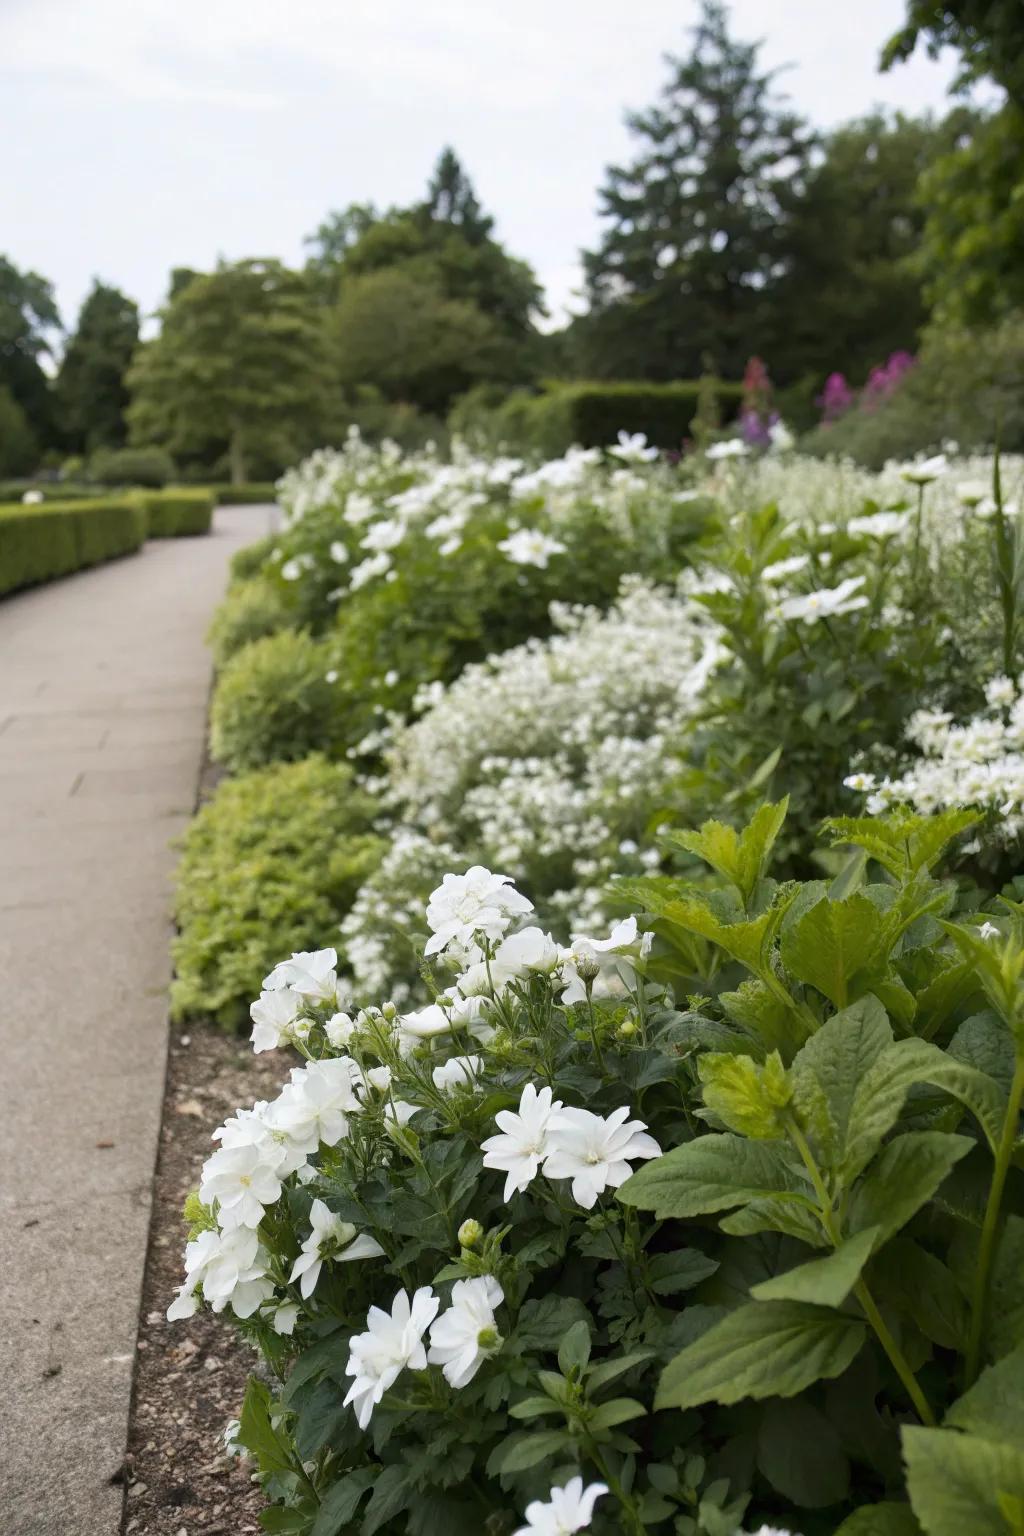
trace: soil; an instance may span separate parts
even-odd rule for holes
[[[258,1488],[251,1483],[251,1464],[225,1456],[222,1435],[227,1422],[238,1415],[247,1380],[257,1359],[224,1319],[203,1311],[187,1322],[167,1323],[165,1311],[183,1277],[182,1259],[185,1233],[181,1210],[187,1193],[197,1186],[201,1165],[212,1150],[211,1133],[236,1107],[275,1096],[288,1069],[273,1053],[254,1057],[247,1041],[198,1026],[190,1032],[171,1031],[167,1085],[141,1314],[128,1454],[124,1471],[126,1492],[124,1536],[248,1536],[259,1531],[258,1514],[265,1504]]]

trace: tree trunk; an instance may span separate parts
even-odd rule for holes
[[[247,480],[245,451],[242,427],[235,426],[231,434],[229,450],[231,484],[237,486],[245,484]]]

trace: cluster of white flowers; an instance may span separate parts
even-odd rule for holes
[[[880,776],[861,768],[844,779],[846,787],[867,795],[866,808],[870,814],[880,814],[897,804],[906,803],[925,814],[955,807],[972,807],[999,814],[994,820],[993,835],[1003,842],[1012,842],[1024,832],[1024,694],[1008,677],[996,676],[986,685],[987,710],[962,724],[956,724],[950,712],[920,709],[909,719],[906,736],[921,754],[896,774]]]

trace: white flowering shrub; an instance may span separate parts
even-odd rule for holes
[[[948,843],[971,829],[971,814],[834,822],[832,841],[861,851],[841,889],[774,881],[768,871],[786,807],[766,804],[742,833],[715,821],[677,841],[713,871],[703,883],[643,878],[622,886],[650,915],[559,947],[511,881],[480,866],[445,876],[426,902],[424,961],[438,967],[436,997],[423,1007],[351,1008],[333,949],[295,954],[273,968],[251,1010],[254,1050],[293,1048],[302,1059],[275,1100],[236,1113],[220,1128],[189,1211],[186,1279],[168,1315],[187,1319],[202,1305],[227,1313],[264,1354],[274,1386],[254,1376],[233,1439],[252,1456],[270,1504],[264,1528],[298,1533],[575,1532],[735,1536],[742,1526],[767,1532],[947,1530],[933,1518],[967,1488],[990,1527],[1024,1488],[1016,1383],[1024,1354],[1014,1143],[1024,1094],[1024,924],[1016,908],[958,915],[956,889],[930,873]]]

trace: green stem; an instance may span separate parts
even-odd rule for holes
[[[978,1375],[990,1301],[992,1267],[995,1251],[1003,1193],[1013,1153],[1024,1094],[1024,1052],[1019,1052],[1000,1138],[996,1151],[994,1169],[983,1224],[973,1289],[971,1324],[965,1363],[965,1387],[969,1387]]]
[[[585,1437],[590,1457],[612,1494],[620,1504],[626,1521],[626,1528],[636,1536],[647,1536],[646,1528],[633,1501],[625,1491],[619,1481],[610,1470],[598,1446],[589,1432]]]
[[[922,1423],[929,1427],[936,1427],[936,1418],[906,1358],[884,1319],[865,1281],[861,1279],[853,1291],[877,1338],[903,1385]],[[790,1135],[799,1152],[810,1177],[821,1206],[820,1217],[823,1228],[833,1248],[837,1248],[842,1240],[835,1219],[833,1205],[809,1145],[795,1118],[791,1116],[789,1124]]]

